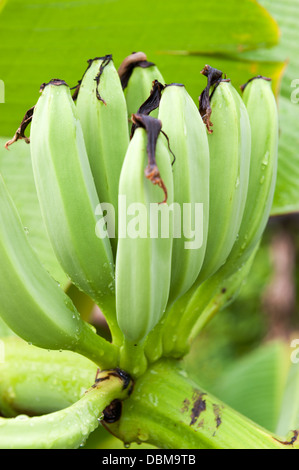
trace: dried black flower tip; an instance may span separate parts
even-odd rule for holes
[[[272,79],[267,77],[261,76],[263,75],[260,75],[253,77],[250,79],[244,84],[240,86],[241,91],[244,92],[245,89],[248,84],[252,81],[256,79],[263,79],[267,81],[272,81]]]
[[[211,87],[214,87],[214,90],[223,79],[223,72],[208,65],[206,65],[201,71],[202,74],[207,77],[207,85],[201,94],[199,98],[199,111],[206,126],[209,133],[214,132],[210,129],[213,125],[210,119],[211,113],[212,112],[210,104],[213,92],[210,96],[210,91]]]

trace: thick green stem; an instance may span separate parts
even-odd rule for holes
[[[239,268],[234,264],[233,267],[229,264],[225,265],[214,275],[208,279],[195,290],[193,288],[193,294],[189,300],[180,316],[180,320],[176,326],[177,335],[170,355],[177,357],[181,357],[187,353],[192,342],[206,324],[212,319],[215,314],[230,303],[238,294],[251,268],[257,249],[257,247],[248,258]]]
[[[207,286],[199,292],[201,286],[199,287],[193,286],[186,294],[175,302],[167,314],[163,331],[163,351],[166,356],[176,356],[176,346],[178,338],[182,336],[181,340],[184,344],[184,351],[187,350],[187,338],[193,324],[202,311],[209,302],[214,292],[214,288]],[[189,319],[185,314],[188,308],[191,309],[191,314]],[[184,318],[183,331],[182,331],[180,326],[182,318]],[[178,356],[182,354],[180,349]],[[192,301],[196,298],[195,302]]]
[[[168,306],[161,320],[149,334],[145,344],[145,352],[146,356],[150,362],[155,362],[164,355],[165,356],[173,355],[173,349],[176,343],[179,332],[178,326],[183,315],[189,302],[192,298],[197,289],[195,285],[189,290],[183,296],[173,303]],[[207,303],[209,300],[209,295],[207,295]]]
[[[108,295],[101,299],[96,299],[96,303],[100,306],[102,312],[107,322],[111,335],[112,339],[112,343],[117,346],[121,346],[123,339],[123,334],[120,329],[117,321],[116,314],[115,295]]]
[[[160,448],[179,449],[266,449],[299,448],[292,431],[286,440],[273,435],[222,403],[219,399],[212,396],[188,378],[186,373],[178,368],[177,361],[171,360],[162,360],[149,368],[145,374],[137,380],[132,394],[129,400],[123,403],[122,417],[119,421],[109,426],[110,431],[126,443],[136,442],[152,444]]]
[[[106,369],[113,368],[117,367],[118,363],[119,348],[113,344],[112,344],[100,336],[96,334],[92,327],[89,324],[85,323],[82,329],[80,339],[74,347],[74,351],[88,358],[96,364],[102,369]]]
[[[50,449],[77,448],[84,443],[89,434],[99,425],[99,421],[103,418],[103,412],[108,405],[116,399],[123,400],[127,398],[131,392],[132,384],[127,377],[125,379],[117,371],[113,370],[111,371],[103,371],[98,378],[98,381],[94,387],[89,389],[81,399],[71,406],[62,410],[42,416],[30,418],[23,415],[13,418],[0,418],[0,448],[5,449]]]
[[[164,317],[160,321],[149,334],[146,339],[144,348],[145,354],[147,359],[150,363],[155,362],[160,359],[163,354],[163,345],[164,321]]]
[[[133,379],[143,374],[147,367],[147,360],[145,356],[144,349],[144,342],[137,344],[125,338],[123,344],[120,350],[120,368],[125,370],[132,375]]]

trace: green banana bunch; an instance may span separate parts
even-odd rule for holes
[[[70,299],[48,273],[41,264],[30,244],[14,204],[8,192],[2,177],[0,175],[0,202],[1,206],[0,217],[0,258],[1,262],[0,279],[1,283],[0,298],[0,316],[15,333],[25,340],[41,348],[60,350],[67,349],[78,352],[102,364],[110,365],[116,362],[115,347],[96,335],[87,323],[83,322],[80,316]]]
[[[198,277],[204,258],[206,248],[209,213],[209,152],[208,141],[205,127],[197,108],[183,85],[174,84],[164,87],[159,107],[159,118],[162,122],[162,127],[169,139],[171,149],[176,158],[173,167],[174,189],[174,201],[178,206],[178,211],[174,210],[174,230],[178,232],[173,240],[172,271],[171,284],[169,302],[174,301],[188,290]]]
[[[55,253],[61,265],[73,283],[81,290],[91,297],[107,313],[105,309],[109,301],[113,306],[114,290],[114,272],[112,251],[108,234],[104,233],[101,237],[96,234],[97,219],[95,214],[96,208],[99,212],[99,202],[85,147],[83,135],[76,107],[72,99],[69,88],[62,80],[54,80],[42,86],[42,94],[37,103],[34,110],[31,127],[31,154],[34,177],[40,206],[46,227]],[[112,316],[106,320],[112,325],[114,320]]]
[[[129,142],[129,132],[126,102],[119,77],[112,60],[112,55],[89,60],[89,65],[80,83],[77,98],[77,109],[83,132],[87,152],[99,200],[101,204],[109,203],[115,211],[109,220],[109,210],[107,214],[108,227],[111,243],[115,254],[117,241],[117,223],[115,227],[113,222],[117,220],[118,194],[119,177],[124,158]]]
[[[180,333],[176,346],[169,345],[169,339],[170,321],[167,325],[169,334],[165,336],[168,351],[172,347],[181,353],[186,350],[186,340],[192,330],[197,332],[206,321],[205,317],[211,315],[208,309],[198,318],[198,306],[203,305],[203,299],[214,299],[227,296],[227,286],[238,271],[249,263],[257,248],[269,217],[272,204],[277,172],[278,146],[278,112],[275,97],[271,88],[271,81],[263,77],[256,77],[248,82],[243,88],[244,92],[243,98],[247,109],[251,127],[251,154],[248,189],[244,212],[238,236],[224,265],[212,276],[197,288],[193,288],[184,306],[184,311],[179,313],[180,321],[173,325]]]
[[[127,340],[137,343],[141,342],[152,328],[157,324],[165,309],[168,298],[170,286],[173,226],[172,215],[168,205],[173,202],[173,180],[171,163],[172,158],[164,141],[165,137],[161,133],[161,122],[149,116],[139,115],[133,115],[134,122],[140,125],[136,129],[127,151],[121,173],[119,188],[120,205],[119,214],[119,226],[122,230],[119,236],[116,263],[116,306],[118,323]],[[161,210],[161,228],[157,221],[158,215]],[[164,201],[161,195],[164,191]]]
[[[208,132],[208,138],[210,154],[210,205],[207,247],[204,262],[196,284],[199,284],[215,273],[225,262],[236,240],[242,219],[247,195],[250,159],[251,135],[249,117],[245,106],[240,96],[229,81],[219,79],[210,98],[213,130]]]
[[[126,100],[129,119],[133,113],[137,113],[141,105],[145,102],[149,95],[151,90],[153,81],[157,80],[159,82],[164,84],[165,82],[163,77],[156,65],[154,63],[147,61],[147,56],[142,52],[133,53],[124,59],[118,70]],[[151,111],[151,116],[157,118],[158,116],[158,110]]]

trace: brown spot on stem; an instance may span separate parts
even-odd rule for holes
[[[221,424],[222,423],[221,416],[221,410],[219,405],[215,404],[213,404],[213,410],[215,417],[216,424],[216,428],[218,428]]]
[[[181,412],[183,413],[188,412],[190,405],[190,401],[186,398],[183,402],[183,407],[181,408]]]
[[[203,428],[204,426],[204,419],[203,419],[197,424],[197,428]]]
[[[191,410],[191,417],[190,426],[194,425],[197,421],[201,413],[206,410],[206,402],[203,398],[203,396],[207,394],[203,393],[202,393],[197,390],[195,390],[195,391],[192,398],[193,402],[193,406]]]
[[[122,410],[122,403],[121,401],[116,399],[117,400],[113,400],[104,410],[103,413],[104,417],[104,421],[107,423],[114,423],[120,419]]]

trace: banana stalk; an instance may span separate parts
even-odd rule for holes
[[[149,444],[165,449],[297,449],[299,445],[296,432],[290,431],[287,436],[282,438],[269,432],[238,413],[222,402],[189,378],[187,373],[179,367],[177,361],[173,361],[164,359],[150,367],[146,373],[135,382],[134,392],[128,401],[124,401],[121,418],[117,422],[105,425],[113,435],[124,441],[128,445],[134,442],[141,444]],[[179,456],[182,463],[195,463],[193,454]],[[163,456],[156,456],[156,463],[162,463]]]

